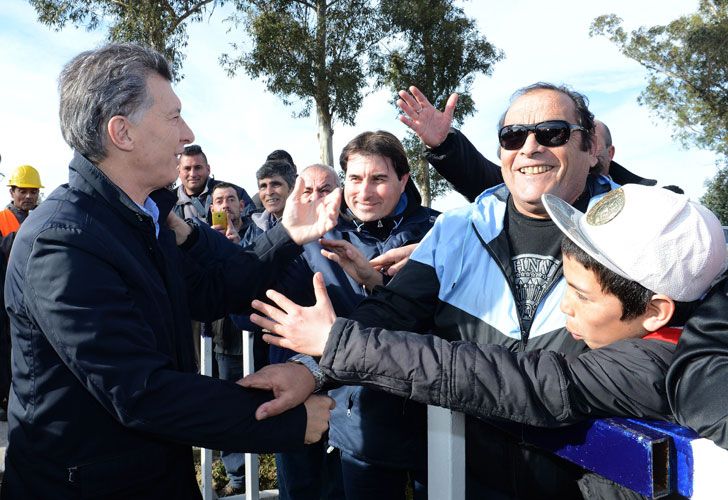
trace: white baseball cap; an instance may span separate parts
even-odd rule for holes
[[[542,201],[552,220],[571,240],[597,261],[620,276],[636,282],[653,292],[663,294],[676,301],[692,301],[700,299],[726,268],[726,243],[721,224],[715,215],[702,205],[690,201],[688,197],[662,188],[631,184],[627,184],[608,193],[584,214],[556,196],[549,194],[542,195]]]

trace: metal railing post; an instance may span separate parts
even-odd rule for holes
[[[206,449],[201,449],[201,465],[202,487],[202,496],[204,500],[212,500],[215,498],[212,477],[212,450]],[[208,336],[202,336],[200,339],[200,366],[202,375],[212,376],[212,359],[213,353],[212,342],[212,338]]]
[[[464,500],[465,496],[465,418],[464,414],[438,407],[428,406],[428,498],[440,500]]]
[[[245,482],[246,500],[259,500],[259,460],[257,454],[245,453]],[[243,373],[246,376],[254,371],[253,332],[242,331],[243,351]]]

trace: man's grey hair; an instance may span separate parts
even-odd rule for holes
[[[168,81],[172,81],[172,71],[168,62],[161,54],[150,48],[130,43],[113,43],[94,50],[86,51],[73,58],[63,69],[59,78],[60,107],[59,114],[62,134],[68,145],[94,163],[99,163],[107,156],[106,127],[110,119],[117,115],[125,116],[133,123],[138,122],[146,110],[153,106],[153,99],[147,91],[147,78],[152,74],[157,74]]]
[[[287,160],[268,160],[260,167],[256,173],[256,178],[259,183],[263,179],[278,176],[282,177],[291,190],[295,184],[296,172],[293,166]]]
[[[335,187],[340,187],[341,183],[340,177],[333,167],[323,164],[318,163],[307,166],[303,169],[300,174],[301,176],[305,172],[310,169],[314,169],[314,168],[326,171],[334,179]]]

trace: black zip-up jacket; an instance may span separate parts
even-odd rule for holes
[[[675,417],[680,424],[692,428],[702,436],[712,440],[719,446],[728,449],[728,278],[724,277],[712,290],[686,323],[675,353],[675,357],[667,375],[668,398]]]
[[[77,153],[71,164],[69,183],[58,188],[27,218],[13,246],[5,286],[6,306],[10,316],[13,342],[13,381],[9,409],[9,442],[2,493],[4,499],[129,498],[200,498],[192,461],[192,445],[235,451],[268,451],[302,448],[306,422],[305,410],[301,405],[275,419],[256,421],[254,411],[270,394],[246,389],[234,383],[197,374],[190,318],[208,322],[240,308],[275,277],[275,270],[301,252],[282,227],[271,231],[248,250],[231,244],[224,236],[200,224],[180,250],[172,231],[164,224],[176,198],[166,188],[151,194],[159,209],[159,233],[156,237],[154,221],[92,164]]]
[[[368,463],[380,466],[413,469],[424,469],[426,462],[426,410],[422,405],[364,387],[343,387],[329,392],[337,404],[331,414],[329,441],[331,445]],[[369,260],[391,249],[419,242],[427,233],[434,223],[438,213],[421,205],[421,197],[413,182],[409,179],[405,191],[407,204],[402,211],[377,221],[363,222],[355,220],[349,210],[344,205],[337,227],[325,235],[326,238],[347,240]],[[310,283],[314,272],[322,272],[336,315],[346,316],[369,294],[337,264],[322,256],[318,241],[305,245],[303,255],[295,260],[297,269],[281,283],[281,291],[299,303],[313,303],[313,291],[310,286],[302,287],[300,283]]]
[[[341,383],[368,386],[420,402],[460,411],[479,418],[500,418],[539,427],[556,427],[592,418],[616,416],[665,420],[673,419],[666,398],[665,375],[672,359],[676,338],[650,338],[623,340],[576,356],[547,350],[514,352],[503,346],[460,341],[450,342],[433,335],[413,335],[407,332],[364,327],[353,320],[338,317],[331,331],[320,365],[327,376]]]

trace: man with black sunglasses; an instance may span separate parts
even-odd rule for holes
[[[457,94],[451,95],[443,112],[438,111],[417,88],[413,86],[408,91],[401,90],[398,104],[403,113],[399,118],[426,144],[425,155],[428,161],[456,190],[471,202],[485,189],[504,182],[500,166],[490,161],[481,154],[461,131],[451,128],[454,110],[458,99]],[[657,180],[645,178],[635,174],[613,160],[614,150],[609,129],[600,120],[594,120],[597,163],[592,173],[610,176],[619,185],[636,183],[651,186],[657,184]]]
[[[499,124],[501,170],[481,169],[482,181],[494,187],[482,193],[482,185],[462,175],[458,190],[476,199],[472,205],[442,215],[429,235],[388,287],[370,299],[375,305],[365,303],[350,317],[363,323],[398,330],[431,332],[448,339],[507,346],[512,351],[550,350],[577,356],[585,347],[563,331],[565,318],[558,305],[565,286],[560,251],[561,234],[542,205],[541,195],[550,192],[584,212],[591,199],[615,187],[609,178],[591,173],[599,169],[595,152],[594,121],[585,97],[564,87],[540,83],[516,91]],[[467,425],[467,494],[469,498],[581,498],[577,484],[581,471],[549,454],[522,444],[519,439],[499,429],[494,423],[470,418]],[[436,155],[447,147],[459,148],[453,156],[472,161],[473,146],[459,133],[450,131],[448,126],[440,137],[423,137],[426,144],[437,146],[430,153]],[[401,92],[402,122],[416,128],[436,119],[432,110],[423,108],[423,101]],[[452,113],[457,98],[449,100],[445,113]],[[454,134],[458,140],[454,145],[428,141],[449,141]]]

